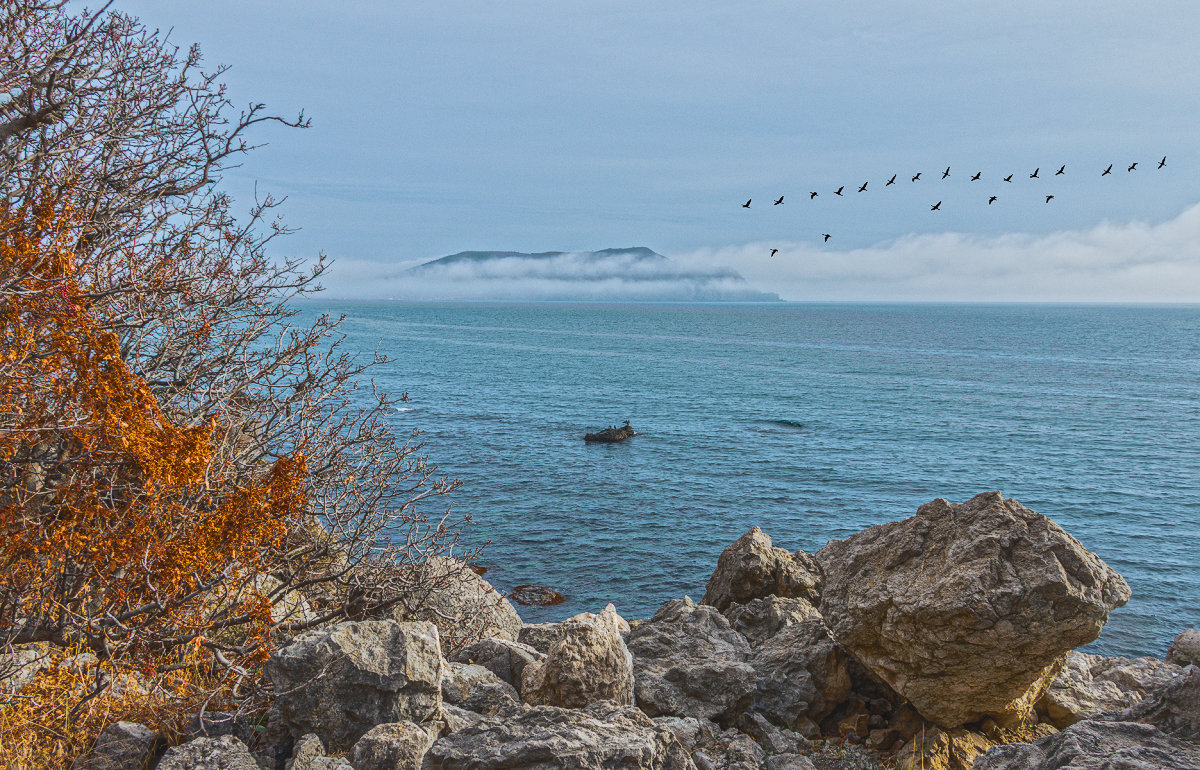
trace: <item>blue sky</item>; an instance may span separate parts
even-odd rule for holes
[[[1200,300],[1200,173],[1196,139],[1200,113],[1200,2],[839,2],[835,3],[469,2],[347,4],[210,0],[204,3],[119,0],[115,6],[204,49],[209,62],[233,65],[227,79],[236,102],[262,101],[284,115],[303,108],[314,122],[307,132],[268,127],[258,135],[269,143],[224,181],[243,200],[254,184],[288,198],[284,216],[301,231],[279,246],[288,255],[330,254],[339,261],[328,284],[335,295],[370,294],[376,276],[460,250],[570,251],[645,245],[680,262],[733,267],[762,289],[793,299],[965,299],[981,292],[994,299]]]

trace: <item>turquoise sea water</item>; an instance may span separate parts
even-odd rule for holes
[[[721,549],[756,524],[782,548],[816,551],[828,540],[913,514],[918,505],[940,496],[956,502],[995,489],[1052,518],[1126,577],[1134,592],[1129,604],[1114,613],[1093,651],[1161,656],[1176,633],[1200,621],[1200,307],[797,304],[725,305],[449,304],[312,302],[301,305],[302,317],[346,313],[347,348],[368,353],[377,347],[396,360],[374,372],[376,382],[395,395],[407,390],[413,400],[392,418],[398,432],[421,428],[430,460],[466,483],[452,498],[455,511],[473,515],[472,542],[491,541],[481,561],[497,588],[536,582],[564,592],[569,601],[553,608],[520,608],[526,621],[555,620],[613,602],[625,617],[647,617],[669,597],[700,597]],[[581,435],[628,419],[641,435],[620,445],[587,445]]]

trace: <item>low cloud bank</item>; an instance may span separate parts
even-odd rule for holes
[[[1086,230],[1063,231],[1046,235],[1011,234],[987,238],[958,233],[912,235],[867,248],[839,250],[812,243],[793,244],[765,243],[696,251],[676,257],[681,262],[694,265],[735,265],[751,285],[777,293],[786,300],[1177,302],[1200,302],[1200,203],[1161,224],[1105,222]],[[773,259],[768,256],[771,247],[781,249]]]
[[[835,248],[836,238],[828,244],[766,242],[692,251],[666,258],[628,251],[563,253],[537,257],[500,257],[442,262],[434,267],[339,260],[327,284],[333,297],[421,299],[570,300],[618,301],[661,300],[765,300],[777,295],[787,300],[931,301],[1200,302],[1200,207],[1199,203],[1162,224],[1104,222],[1092,228],[1041,235],[1015,234],[987,237],[958,233],[911,235],[870,247],[844,250]]]

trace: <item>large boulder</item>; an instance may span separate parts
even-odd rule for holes
[[[493,637],[482,640],[460,650],[453,656],[452,661],[476,664],[489,669],[501,679],[519,690],[524,669],[529,664],[545,659],[545,653],[541,652],[529,645]],[[551,645],[547,644],[546,649]]]
[[[1166,661],[1180,666],[1195,665],[1200,665],[1200,629],[1189,629],[1180,633],[1175,639],[1170,647],[1166,656]]]
[[[92,751],[72,764],[72,770],[143,770],[150,767],[160,751],[165,748],[165,739],[160,733],[138,723],[119,721],[105,727],[98,737]]]
[[[1152,725],[1135,722],[1103,722],[1086,719],[1058,733],[1027,744],[1013,743],[997,746],[975,761],[971,770],[1050,770],[1059,768],[1073,770],[1200,770],[1200,747],[1163,733]]]
[[[852,685],[849,661],[843,649],[835,643],[824,623],[818,616],[786,627],[766,640],[754,653],[749,662],[755,672],[756,680],[753,710],[764,715],[773,722],[795,729],[802,729],[806,724],[819,722],[850,696]]]
[[[432,741],[434,736],[421,727],[411,722],[397,722],[375,726],[356,742],[351,753],[354,770],[419,770],[424,756]]]
[[[610,768],[626,768],[630,770],[696,770],[688,754],[669,729],[656,725],[637,708],[601,701],[581,709],[566,709],[549,706],[533,707],[522,715],[502,721],[484,719],[435,742],[426,754],[424,767],[430,770],[598,770]]]
[[[632,705],[634,694],[633,661],[620,632],[622,620],[610,605],[601,614],[583,613],[559,624],[559,638],[550,646],[545,659],[527,664],[522,671],[520,695],[529,705],[552,705],[570,708],[579,708],[601,701],[612,701],[621,705]]]
[[[443,668],[436,629],[431,623],[382,620],[342,623],[332,628],[310,632],[295,639],[290,645],[274,653],[265,668],[277,694],[277,705],[293,737],[315,732],[331,752],[347,752],[362,735],[378,724],[403,721],[422,723],[434,719],[440,711]]]
[[[858,661],[908,700],[929,720],[948,729],[989,716],[1006,725],[1026,716],[1066,661],[1066,652],[1096,639],[1111,610],[1129,600],[1130,589],[1119,575],[1049,519],[994,491],[954,505],[941,498],[921,506],[912,518],[872,527],[845,540],[832,540],[816,555],[825,573],[820,609],[834,636]]]
[[[246,745],[230,734],[213,738],[198,738],[168,749],[156,767],[156,770],[261,770]]]
[[[433,557],[409,568],[415,572],[413,580],[424,587],[410,603],[394,605],[391,618],[400,621],[428,621],[437,626],[444,652],[448,657],[459,649],[485,638],[492,637],[516,641],[523,623],[514,606],[488,582],[463,562],[447,557]]]
[[[748,662],[752,650],[745,638],[731,629],[728,621],[713,607],[695,604],[686,598],[666,602],[651,619],[640,624],[629,633],[629,648],[633,654],[637,703],[649,716],[672,716],[710,719],[726,726],[735,722],[752,704],[755,692],[756,673]]]
[[[1063,728],[1106,711],[1125,708],[1140,702],[1148,693],[1164,688],[1183,672],[1180,667],[1148,657],[1136,658],[1105,657],[1072,651],[1069,655],[1067,664],[1051,683],[1037,707],[1046,720],[1058,727]]]
[[[821,580],[820,567],[812,556],[802,551],[791,553],[783,549],[772,546],[771,539],[757,527],[753,528],[724,550],[718,559],[717,566],[708,582],[702,603],[723,610],[733,603],[745,604],[750,601],[768,596],[803,598],[814,604],[818,603]]]

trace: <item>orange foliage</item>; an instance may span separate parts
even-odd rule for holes
[[[0,492],[0,598],[19,599],[21,613],[55,618],[71,630],[56,643],[85,642],[107,655],[164,655],[164,639],[176,644],[201,638],[213,624],[212,603],[203,600],[213,587],[233,583],[264,568],[263,555],[283,542],[289,518],[306,510],[307,469],[302,453],[282,457],[248,481],[223,475],[234,471],[214,464],[214,440],[223,430],[216,414],[197,425],[177,425],[165,414],[147,384],[123,360],[117,335],[96,325],[89,310],[100,292],[93,284],[84,292],[72,250],[82,226],[69,201],[46,197],[18,208],[0,202],[0,340],[0,461],[24,468],[25,483]],[[269,625],[271,612],[247,601],[227,608]],[[261,627],[248,633],[263,648],[268,636]],[[153,663],[168,666],[174,658],[169,654]]]

